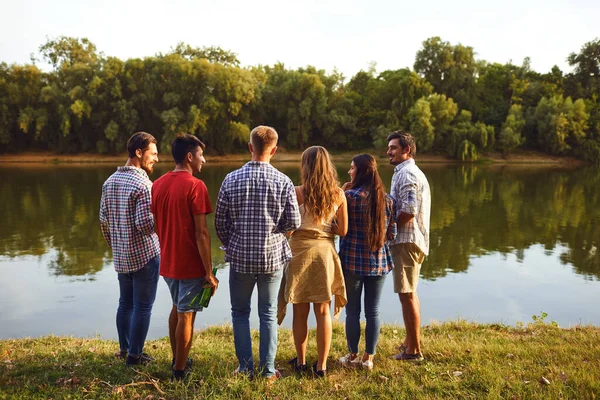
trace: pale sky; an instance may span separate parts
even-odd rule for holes
[[[28,64],[30,53],[36,52],[46,39],[60,36],[87,37],[106,55],[123,59],[150,56],[167,51],[181,41],[196,47],[215,45],[235,52],[243,66],[283,62],[288,69],[312,65],[330,72],[336,68],[348,78],[361,70],[367,70],[370,62],[376,62],[378,72],[389,69],[412,68],[416,52],[427,37],[438,36],[453,44],[459,43],[473,47],[477,58],[492,62],[521,64],[524,57],[530,56],[533,70],[546,73],[556,64],[564,71],[570,71],[566,59],[570,52],[579,52],[583,44],[600,36],[600,0],[561,1],[557,0],[454,1],[332,0],[289,1],[281,0],[212,0],[173,0],[169,2],[152,0],[0,0],[0,62]]]

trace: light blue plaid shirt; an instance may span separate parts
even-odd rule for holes
[[[103,183],[99,217],[103,236],[112,250],[115,270],[120,273],[129,273],[137,271],[146,265],[150,259],[160,255],[160,249],[157,235],[154,230],[154,221],[151,212],[151,191],[152,183],[143,169],[131,166],[122,166]]]
[[[301,219],[294,187],[292,180],[266,162],[251,161],[239,169],[228,174],[223,182],[218,196],[215,215],[215,227],[219,238],[226,248],[225,259],[233,270],[239,273],[258,274],[272,273],[282,268],[291,258],[291,251],[284,233],[297,229],[300,225]]]
[[[398,226],[398,233],[395,240],[389,243],[391,245],[399,243],[415,243],[424,254],[428,256],[429,250],[429,241],[431,196],[430,187],[427,179],[423,173],[416,165],[414,159],[410,158],[396,166],[392,177],[391,194],[396,203],[397,216],[402,212],[415,215],[414,219],[410,222]]]

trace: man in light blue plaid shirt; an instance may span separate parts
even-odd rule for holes
[[[118,276],[120,295],[116,319],[120,348],[119,356],[126,359],[126,365],[144,364],[152,360],[147,354],[142,353],[149,326],[151,313],[156,295],[159,276],[160,252],[158,238],[154,230],[154,222],[150,207],[152,183],[147,175],[153,171],[153,164],[158,162],[156,140],[151,134],[139,132],[131,136],[127,144],[129,158],[125,165],[120,167],[103,183],[99,217],[102,233],[108,245],[112,250],[114,266]]]
[[[225,259],[230,265],[230,276],[229,280],[235,348],[239,364],[237,371],[252,376],[254,367],[249,321],[251,297],[255,284],[258,288],[258,310],[260,322],[259,368],[267,379],[277,379],[280,373],[273,367],[277,348],[277,297],[284,265],[291,259],[291,252],[285,234],[298,228],[301,220],[294,186],[292,180],[269,164],[277,148],[278,133],[271,127],[259,126],[252,130],[249,148],[253,160],[227,175],[222,185],[218,196],[215,215],[215,225],[218,236],[226,249]]]
[[[400,352],[392,358],[399,360],[418,362],[423,360],[420,347],[420,303],[417,293],[417,287],[421,265],[429,250],[429,234],[431,199],[430,187],[427,178],[415,163],[416,145],[414,138],[409,132],[397,131],[392,133],[387,137],[388,143],[388,149],[387,153],[391,164],[395,166],[390,193],[396,204],[396,217],[398,232],[395,240],[389,243],[393,262],[394,291],[399,294],[406,331],[406,337]]]

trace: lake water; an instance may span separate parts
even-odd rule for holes
[[[419,288],[423,324],[460,318],[474,321],[512,324],[531,321],[531,317],[545,312],[563,327],[578,324],[600,324],[600,255],[597,247],[600,243],[600,172],[592,168],[567,169],[526,165],[518,166],[473,166],[420,164],[432,187],[431,250],[422,268]],[[116,338],[115,315],[118,299],[118,285],[109,250],[100,232],[98,214],[101,185],[117,166],[95,165],[22,166],[0,165],[0,338],[32,337],[51,334]],[[196,328],[230,322],[228,271],[210,218],[213,260],[224,268],[218,272],[221,285],[209,308],[197,316]],[[151,322],[149,338],[168,336],[167,321],[171,306],[167,285],[161,279]],[[388,277],[382,298],[381,316],[384,323],[402,323],[400,304]],[[207,185],[214,205],[223,176],[240,165],[212,165],[208,163],[199,176]],[[274,164],[298,183],[299,177],[298,164]],[[381,159],[380,174],[388,186],[393,172],[386,159]],[[171,168],[170,163],[160,163],[151,178],[155,179]],[[349,162],[337,164],[342,183],[347,177]],[[252,324],[255,329],[258,325],[254,297]],[[291,327],[291,309],[283,325]]]

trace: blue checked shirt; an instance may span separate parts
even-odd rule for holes
[[[392,179],[391,194],[396,203],[397,218],[401,212],[414,215],[414,220],[405,224],[398,226],[398,234],[395,240],[389,243],[389,245],[400,243],[415,243],[424,254],[428,256],[429,250],[429,240],[431,197],[430,187],[427,179],[423,173],[416,165],[414,159],[410,158],[395,167]]]
[[[227,175],[222,185],[218,196],[215,215],[215,225],[218,237],[226,248],[225,259],[233,270],[239,273],[258,274],[272,273],[282,268],[291,258],[291,251],[284,233],[297,229],[300,225],[301,219],[294,187],[291,179],[267,163],[252,161]]]
[[[366,216],[370,212],[367,200],[367,193],[361,188],[355,188],[345,192],[347,200],[349,225],[347,235],[340,238],[340,248],[339,255],[343,268],[357,275],[366,276],[380,276],[389,273],[393,268],[393,264],[390,251],[386,241],[383,247],[376,251],[371,251],[368,240],[369,234],[366,222]],[[391,240],[395,238],[396,234],[395,212],[393,199],[386,194],[386,240]]]
[[[160,249],[157,235],[154,231],[154,221],[151,212],[151,191],[152,183],[144,170],[131,166],[122,166],[103,183],[100,210],[100,222],[103,235],[113,253],[114,267],[118,273],[129,273],[137,271],[146,265],[150,259],[160,255]]]

